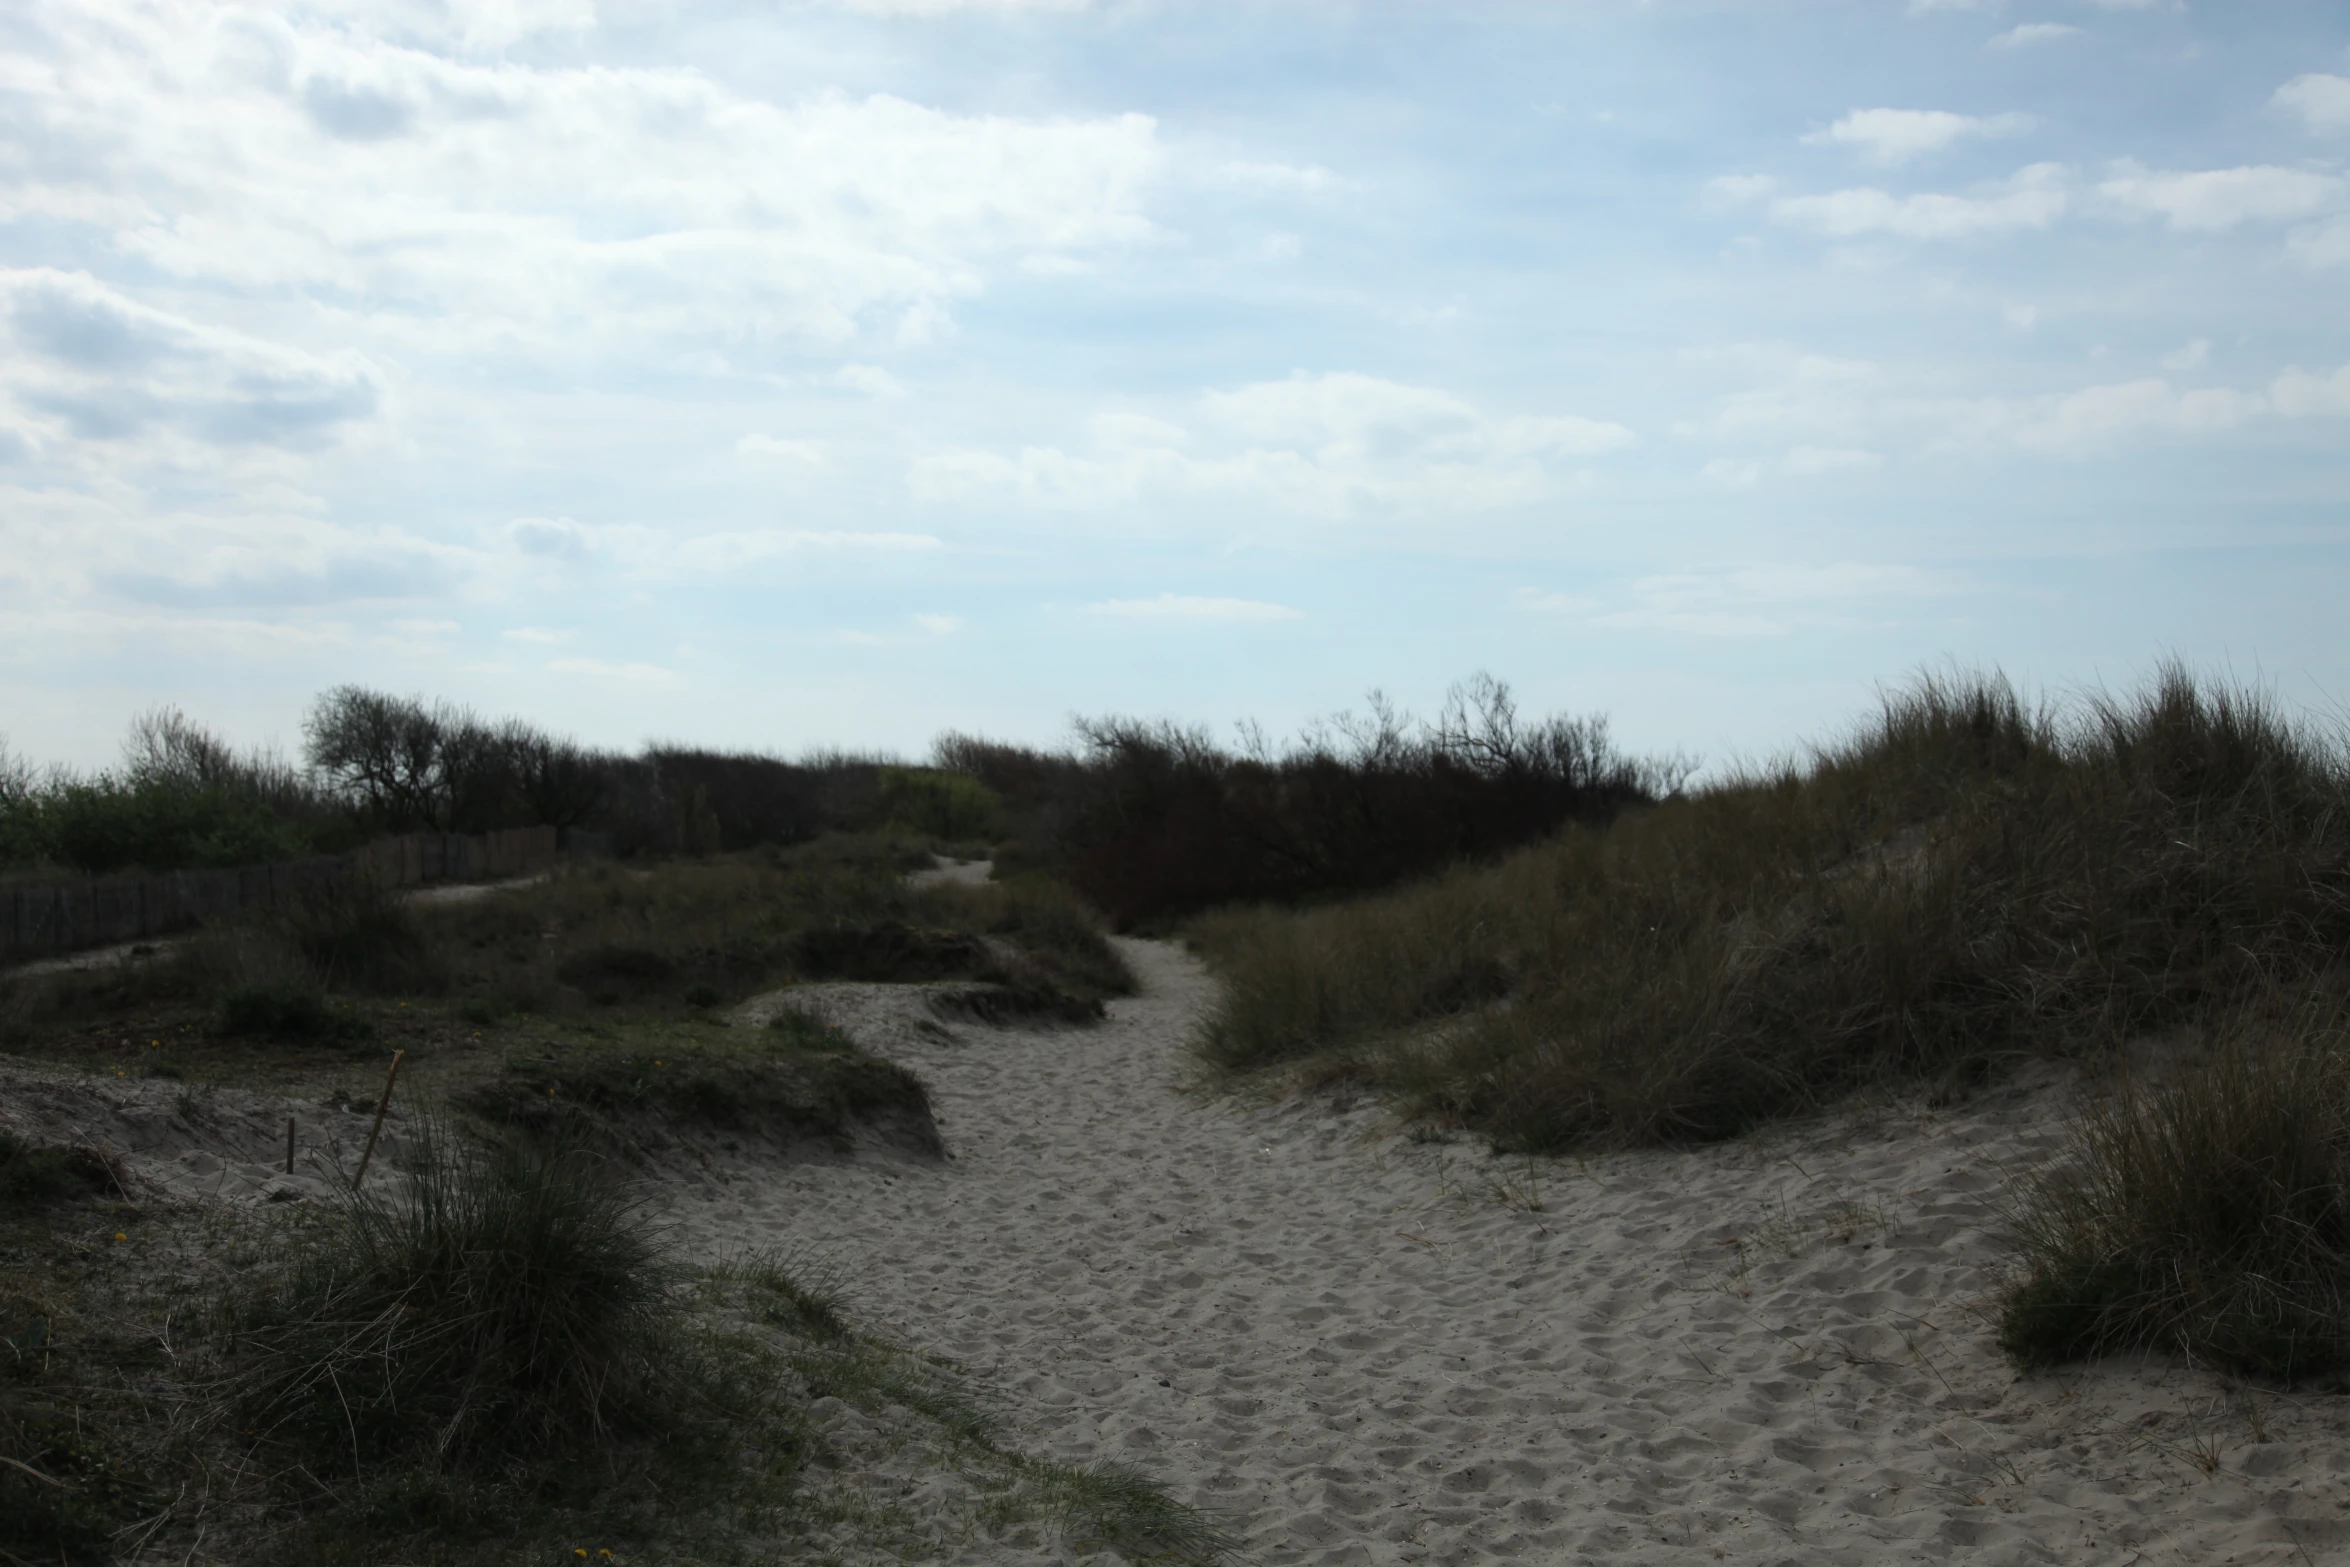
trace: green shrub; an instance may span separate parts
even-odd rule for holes
[[[2242,1371],[2290,1378],[2350,1367],[2350,1035],[2339,1017],[2305,1017],[2282,1024],[2245,1020],[2204,1045],[2197,1058],[2154,1084],[2131,1080],[2083,1113],[2069,1158],[2029,1183],[2014,1226],[2023,1271],[2004,1298],[1999,1341],[2012,1358],[2029,1369],[2108,1352],[2154,1348]]]
[[[882,766],[878,777],[880,809],[886,822],[938,840],[953,842],[991,839],[1001,831],[1002,802],[994,792],[975,779],[955,772]]]

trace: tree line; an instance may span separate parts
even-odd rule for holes
[[[1495,855],[1575,821],[1601,820],[1676,792],[1690,768],[1620,754],[1602,717],[1523,717],[1508,686],[1483,674],[1455,686],[1433,720],[1414,720],[1374,693],[1366,713],[1325,719],[1279,745],[1249,724],[1227,745],[1203,727],[1116,716],[1076,719],[1067,745],[1045,749],[948,732],[922,767],[880,754],[820,752],[797,759],[656,742],[630,754],[590,746],[516,718],[490,719],[459,703],[343,685],[321,694],[304,714],[300,761],[235,749],[174,708],[158,708],[133,722],[120,767],[90,775],[38,773],[0,752],[0,865],[102,871],[232,864],[344,849],[373,837],[415,831],[474,833],[535,824],[590,833],[616,854],[708,853],[806,841],[831,831],[897,828],[1066,879],[1123,929],[1239,902],[1295,903],[1356,893]]]

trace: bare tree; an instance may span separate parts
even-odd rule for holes
[[[344,684],[320,696],[304,720],[305,752],[312,769],[349,803],[384,827],[446,827],[451,806],[449,741],[452,732],[471,722],[467,714],[444,703],[427,704],[420,698],[401,698]]]

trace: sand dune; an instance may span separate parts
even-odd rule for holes
[[[1051,1458],[1128,1462],[1231,1517],[1259,1562],[2131,1563],[2320,1562],[2350,1556],[2350,1485],[2338,1474],[2350,1409],[2340,1398],[2243,1391],[2189,1368],[2110,1365],[2021,1380],[1996,1357],[1983,1311],[1997,1277],[1993,1229],[2006,1175],[2057,1146],[2062,1087],[2018,1087],[1948,1111],[1841,1120],[1759,1143],[1533,1165],[1399,1139],[1371,1109],[1251,1108],[1179,1093],[1185,1034],[1213,992],[1197,964],[1166,944],[1126,944],[1147,990],[1090,1031],[939,1030],[907,990],[844,985],[796,991],[931,1082],[952,1160],[717,1167],[671,1210],[693,1246],[796,1245],[835,1260],[856,1308],[903,1342],[957,1359],[1010,1395],[1026,1447]],[[1050,1560],[1043,1547],[967,1545],[958,1561]]]
[[[1985,1311],[1997,1281],[1996,1210],[2008,1177],[2058,1147],[2066,1088],[2054,1079],[2011,1087],[1952,1110],[1846,1117],[1731,1146],[1530,1164],[1400,1137],[1375,1109],[1316,1102],[1267,1108],[1184,1094],[1184,1044],[1213,983],[1173,946],[1125,943],[1146,988],[1094,1029],[1003,1030],[931,1019],[919,987],[820,985],[791,991],[929,1081],[951,1157],[924,1160],[877,1136],[850,1156],[678,1137],[663,1154],[654,1198],[690,1252],[782,1247],[831,1262],[854,1312],[905,1345],[954,1358],[1005,1397],[1017,1446],[1043,1457],[1128,1464],[1233,1521],[1250,1559],[1264,1563],[1541,1562],[2308,1564],[2350,1560],[2350,1399],[2243,1389],[2187,1367],[2109,1364],[2019,1379],[1995,1355]],[[257,1095],[22,1068],[9,1072],[0,1125],[114,1147],[135,1182],[180,1198],[262,1204],[323,1195],[363,1138],[370,1106],[323,1111]],[[1033,1532],[989,1542],[951,1477],[830,1400],[833,1434],[904,1507],[936,1506],[938,1527],[896,1537],[912,1559],[995,1563],[1076,1559]],[[288,1109],[300,1116],[298,1173],[281,1170]],[[406,1129],[397,1112],[376,1170],[385,1172]],[[784,1002],[776,995],[743,1009],[749,1024]]]

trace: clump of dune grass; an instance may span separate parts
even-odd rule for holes
[[[296,1265],[238,1308],[237,1341],[248,1359],[239,1406],[251,1429],[357,1473],[388,1460],[502,1469],[539,1462],[660,1424],[680,1382],[668,1300],[676,1277],[629,1195],[600,1160],[575,1147],[475,1149],[430,1135],[395,1197],[353,1199],[301,1247]]]
[[[2025,1183],[2013,1233],[2022,1271],[2003,1299],[1999,1342],[2027,1369],[2123,1350],[2155,1350],[2242,1372],[2292,1379],[2350,1368],[2350,1027],[2339,1002],[2313,1003],[2284,1018],[2249,1016],[2231,1021],[2172,1071],[2152,1081],[2130,1076],[2083,1111],[2069,1156]]]
[[[1201,922],[1192,932],[1227,982],[1197,1047],[1212,1067],[1237,1072],[1313,1059],[1389,1090],[1411,1111],[1521,1148],[1719,1137],[1889,1078],[1962,1085],[2017,1055],[2074,1052],[2213,1015],[2270,985],[2303,982],[2335,965],[2350,939],[2350,772],[2335,742],[2287,720],[2255,693],[2205,684],[2171,666],[2134,698],[2094,696],[2066,710],[2030,706],[1998,677],[1927,678],[1892,696],[1853,738],[1520,853],[1376,899],[1296,913],[1241,913]]]
[[[942,1148],[924,1084],[908,1068],[865,1051],[845,1031],[797,1008],[784,1008],[763,1030],[703,1030],[699,1037],[607,1038],[509,1059],[499,1073],[456,1094],[459,1107],[504,1127],[633,1150],[659,1124],[844,1143],[859,1126],[878,1126],[919,1151],[936,1155]]]
[[[573,1145],[466,1146],[444,1131],[424,1136],[395,1197],[354,1198],[302,1233],[286,1264],[236,1299],[227,1314],[225,1412],[263,1467],[276,1467],[295,1520],[270,1549],[287,1560],[369,1559],[404,1542],[438,1560],[502,1537],[518,1544],[572,1517],[631,1535],[744,1524],[781,1504],[799,1455],[798,1417],[777,1358],[750,1341],[714,1331],[692,1311],[692,1285],[609,1162]]]

